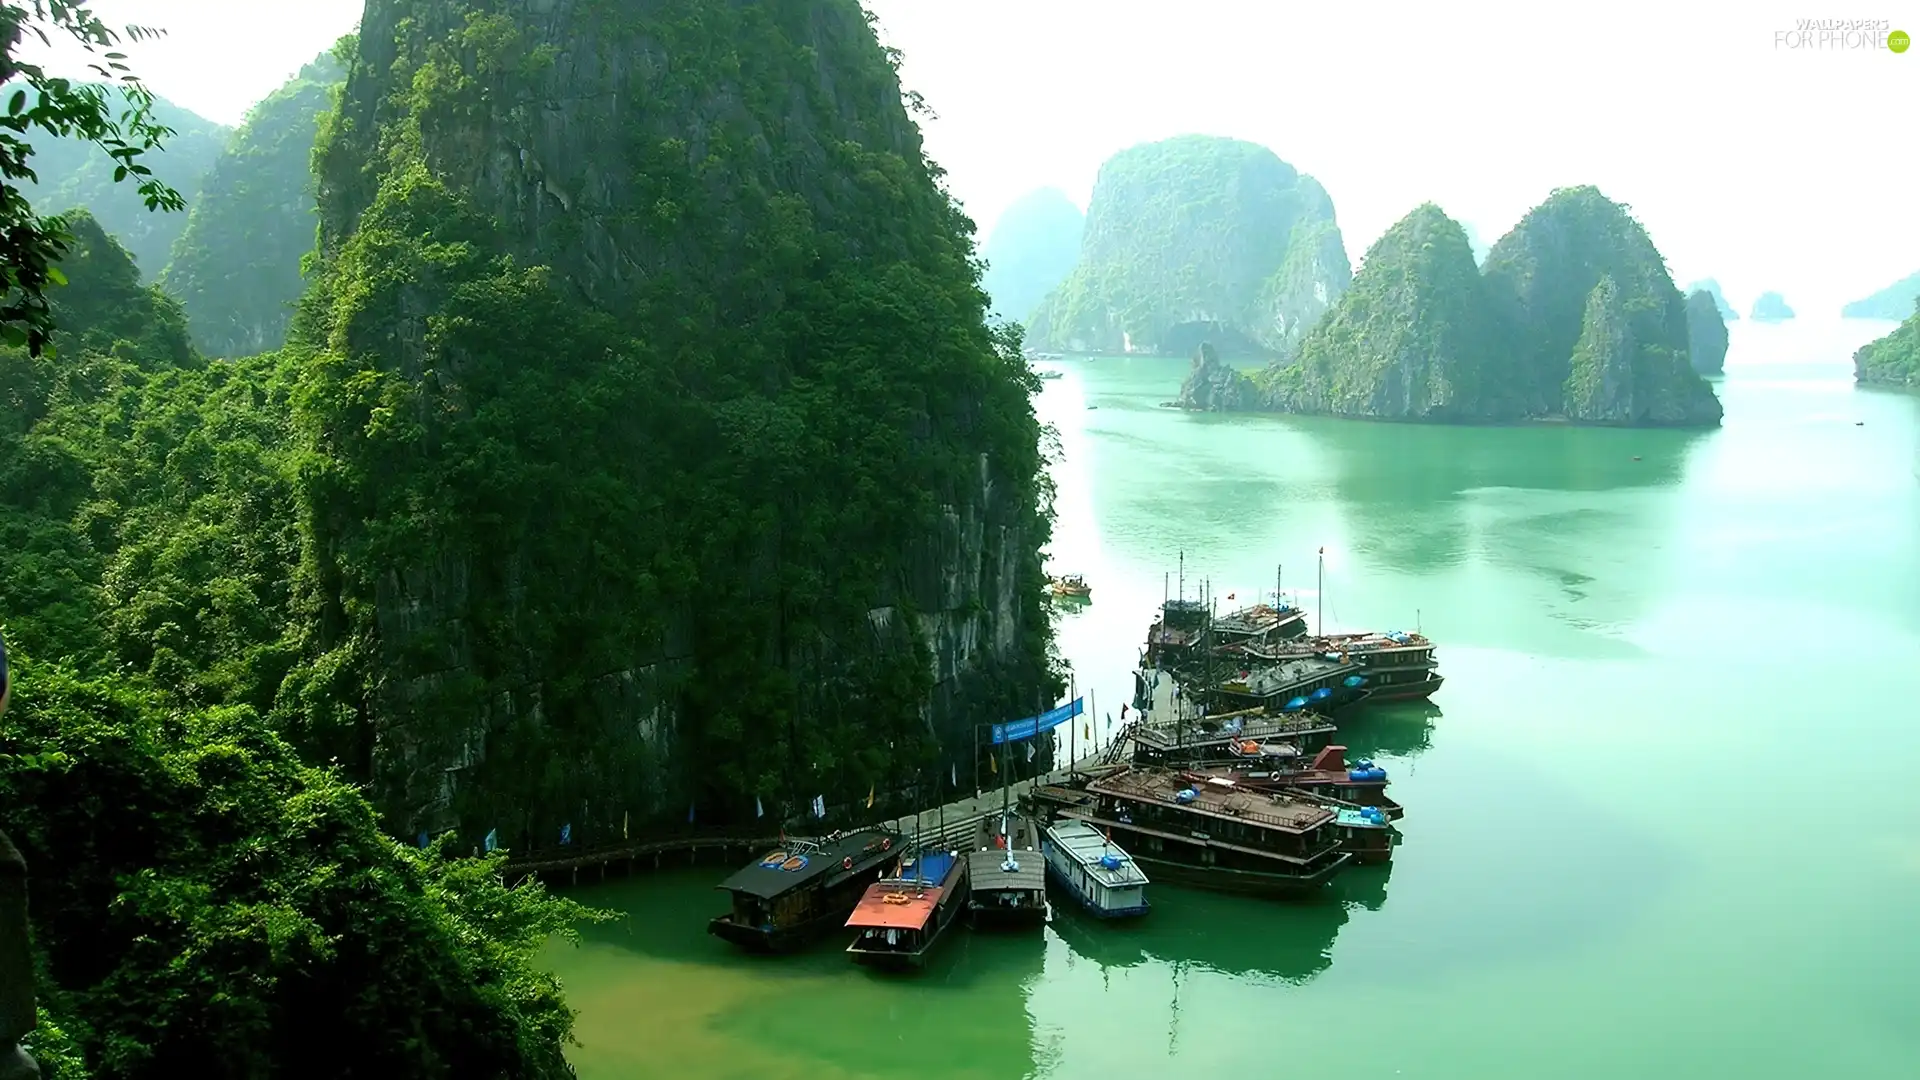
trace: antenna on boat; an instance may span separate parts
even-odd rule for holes
[[[1182,550],[1179,554],[1178,570],[1179,592],[1179,599],[1184,603],[1184,551]]]
[[[1324,564],[1325,546],[1320,546],[1319,551],[1319,573],[1317,593],[1317,600],[1316,633],[1323,637],[1327,634],[1324,622]]]

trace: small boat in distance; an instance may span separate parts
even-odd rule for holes
[[[1045,380],[1055,380],[1059,379],[1063,376],[1062,372],[1056,369],[1043,369],[1034,371],[1038,379]]]
[[[1090,599],[1091,588],[1082,574],[1064,574],[1053,579],[1050,587],[1054,596],[1069,599]]]
[[[1048,876],[1068,892],[1081,907],[1100,919],[1130,918],[1146,914],[1151,908],[1144,891],[1150,880],[1131,857],[1093,826],[1081,821],[1066,819],[1047,827],[1042,845]]]
[[[919,968],[968,899],[968,860],[952,852],[922,851],[907,861],[896,875],[869,886],[844,925],[859,932],[846,951],[855,962],[886,968]]]
[[[733,909],[709,921],[709,933],[758,953],[794,951],[827,930],[842,924],[868,886],[897,861],[903,847],[901,834],[888,829],[830,835],[816,840],[792,839],[741,869],[717,887],[732,894]]]
[[[1046,898],[1046,874],[1037,830],[1032,820],[1018,812],[990,815],[979,822],[972,850],[969,854],[969,913],[973,926],[1041,926],[1047,921],[1049,910]]]

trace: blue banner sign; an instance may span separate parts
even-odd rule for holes
[[[1046,713],[1033,717],[992,726],[992,743],[996,745],[1033,738],[1038,733],[1051,730],[1084,713],[1084,699],[1078,697],[1069,703],[1055,708]]]

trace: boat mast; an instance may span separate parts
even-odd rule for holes
[[[1319,560],[1317,598],[1316,632],[1318,636],[1325,637],[1327,632],[1324,623],[1324,557],[1325,549],[1323,545],[1319,549]]]
[[[1182,550],[1179,554],[1178,572],[1179,592],[1178,597],[1184,603],[1184,551]]]

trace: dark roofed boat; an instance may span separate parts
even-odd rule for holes
[[[975,927],[1042,926],[1050,914],[1046,896],[1046,874],[1037,824],[1022,813],[1004,813],[983,818],[977,827],[973,849],[969,855],[970,919]]]
[[[794,839],[758,858],[718,886],[732,895],[733,910],[709,921],[709,932],[743,947],[760,952],[787,952],[842,924],[867,888],[899,860],[903,847],[901,834],[888,830],[867,830],[810,840]]]

